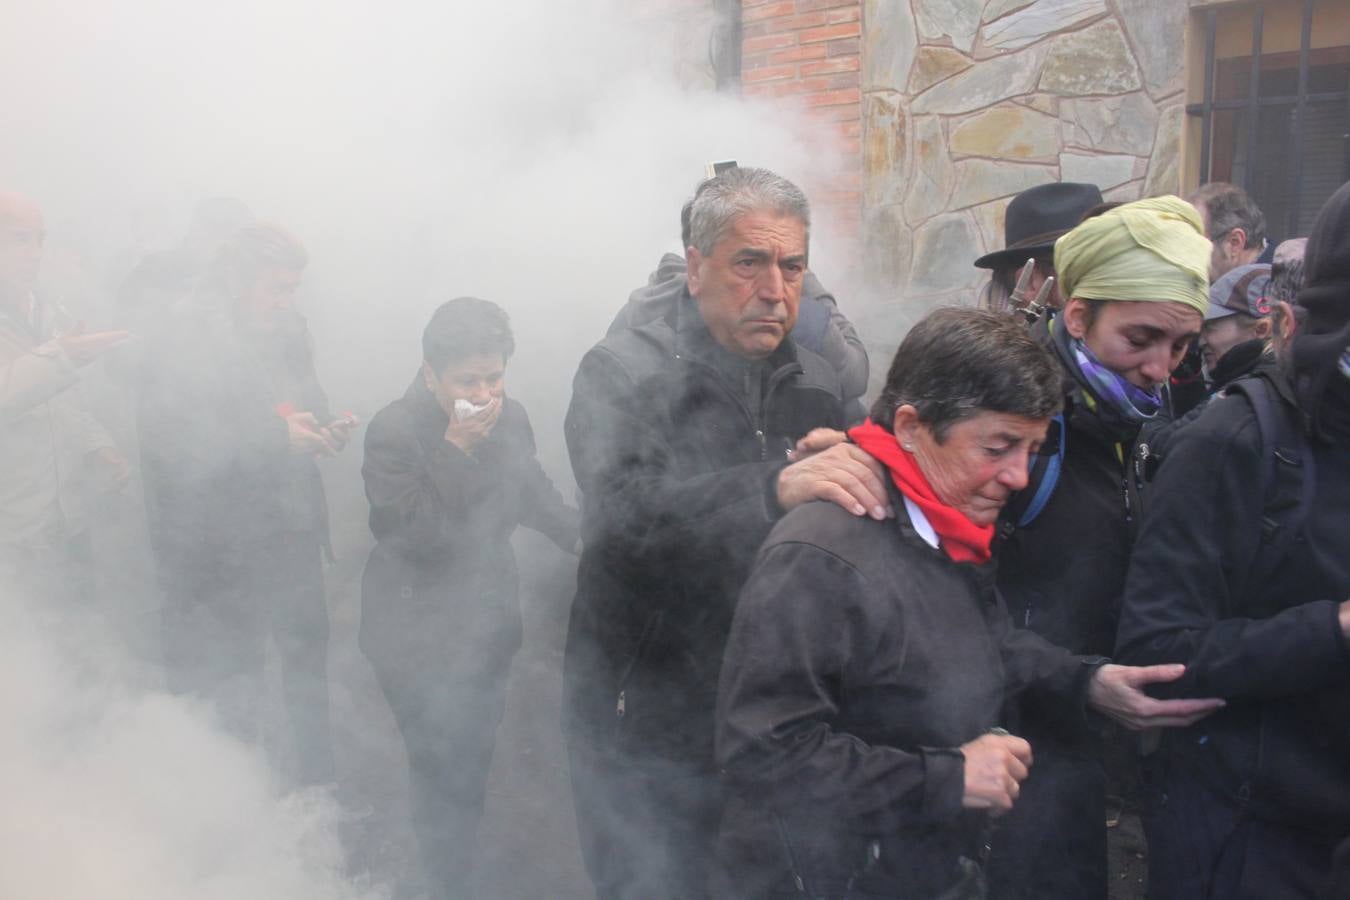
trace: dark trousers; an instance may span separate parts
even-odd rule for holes
[[[1205,787],[1187,771],[1171,765],[1164,751],[1152,755],[1145,765],[1147,806],[1144,823],[1149,845],[1149,897],[1153,900],[1300,900],[1324,897],[1331,875],[1333,853],[1339,836],[1285,824],[1257,820],[1243,814],[1236,803]]]
[[[436,659],[413,660],[399,655],[367,654],[402,735],[408,757],[411,817],[433,900],[456,900],[473,896],[473,876],[478,827],[484,811],[486,787],[494,751],[496,731],[503,714],[511,655],[479,660],[482,648],[454,646],[447,642]],[[481,662],[471,668],[456,665],[457,659],[477,659]]]
[[[714,771],[653,759],[617,762],[613,756],[577,741],[569,741],[569,756],[575,813],[584,861],[599,900],[691,900],[706,897],[712,868],[721,808],[721,785]]]
[[[1034,763],[1010,814],[996,820],[988,869],[990,896],[1002,900],[1034,900],[1038,898],[1105,898],[1107,894],[1107,847],[1105,823],[1106,778],[1101,759],[1064,749],[1049,740],[1033,741]]]
[[[212,701],[229,731],[248,743],[259,738],[266,640],[270,633],[278,650],[285,706],[295,745],[294,783],[304,786],[335,781],[327,676],[328,620],[319,543],[315,536],[296,534],[277,540],[251,560],[247,571],[213,579],[210,573],[189,573],[181,579],[166,578],[166,603],[162,620],[163,654],[169,688],[176,693],[200,695]]]

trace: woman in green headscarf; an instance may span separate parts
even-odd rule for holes
[[[1065,370],[1064,417],[1053,425],[1043,453],[1063,444],[1063,457],[1048,500],[1028,522],[1026,504],[1011,503],[999,557],[998,583],[1014,622],[1081,656],[1112,653],[1138,502],[1139,475],[1133,462],[1140,427],[1157,415],[1163,404],[1162,386],[1200,330],[1207,301],[1210,246],[1195,208],[1171,195],[1122,205],[1087,220],[1056,241],[1054,266],[1066,304],[1060,315],[1034,325]],[[1104,897],[1106,893],[1105,783],[1102,739],[1064,741],[1033,706],[1023,707],[1020,731],[1032,744],[1038,762],[1018,804],[997,833],[991,865],[992,897]]]

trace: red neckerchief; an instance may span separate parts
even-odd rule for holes
[[[894,482],[903,495],[919,507],[939,537],[941,547],[953,561],[981,564],[991,559],[991,545],[995,530],[994,526],[977,526],[963,513],[941,501],[920,469],[912,453],[903,450],[893,433],[869,420],[848,431],[849,438],[867,453],[887,466]]]

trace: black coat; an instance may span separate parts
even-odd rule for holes
[[[825,361],[785,340],[766,362],[761,405],[749,408],[742,387],[727,372],[739,363],[715,343],[687,296],[665,319],[608,337],[585,355],[577,373],[565,428],[572,466],[583,495],[583,551],[568,634],[565,667],[564,725],[570,736],[600,747],[657,755],[709,771],[712,764],[712,718],[718,673],[735,598],[757,549],[782,512],[776,501],[775,482],[795,441],[815,427],[841,428],[844,422],[837,376]]]
[[[453,647],[470,648],[463,665],[499,669],[520,646],[521,634],[516,565],[509,538],[519,524],[542,532],[567,552],[574,552],[578,533],[576,511],[567,506],[537,460],[533,433],[524,407],[507,397],[495,427],[470,456],[443,438],[449,419],[418,375],[403,397],[380,410],[367,428],[362,471],[370,507],[370,527],[378,543],[369,557],[362,581],[361,647],[367,655],[391,664],[406,656],[411,663],[418,648],[449,653]]]
[[[327,538],[327,509],[320,475],[313,457],[292,454],[282,404],[313,413],[321,424],[331,418],[327,399],[315,376],[309,335],[298,316],[286,334],[253,335],[238,327],[226,310],[197,299],[171,310],[159,333],[150,338],[149,363],[137,375],[137,423],[150,536],[164,587],[172,595],[190,596],[245,588],[266,575],[272,548],[289,535],[306,535],[316,546]]]
[[[717,754],[729,788],[718,852],[730,883],[722,887],[727,896],[749,898],[791,889],[790,856],[810,896],[839,896],[855,874],[855,896],[933,897],[959,879],[958,858],[978,859],[987,817],[962,809],[964,759],[958,747],[1002,723],[1005,700],[1030,688],[1059,711],[1062,726],[1082,726],[1086,685],[1093,668],[1028,631],[1012,627],[994,592],[991,567],[955,563],[916,534],[900,496],[895,496],[897,520],[880,522],[853,516],[832,504],[815,502],[792,511],[777,525],[762,550],[737,606],[722,673],[717,716]],[[868,864],[870,843],[878,845],[880,854]]]
[[[1015,625],[1029,629],[1076,654],[1108,655],[1113,648],[1138,503],[1134,474],[1127,466],[1140,428],[1115,418],[1097,404],[1072,363],[1041,322],[1042,338],[1051,345],[1064,370],[1066,441],[1063,467],[1050,499],[1034,522],[1013,531],[997,546],[998,585]]]
[[[1246,577],[1256,552],[1266,500],[1262,488],[1262,449],[1255,414],[1244,398],[1234,396],[1213,401],[1198,420],[1179,432],[1155,482],[1130,569],[1118,643],[1121,660],[1134,664],[1181,662],[1189,666],[1185,676],[1159,694],[1224,697],[1229,706],[1190,728],[1166,733],[1164,751],[1223,796],[1233,797],[1247,783],[1252,815],[1350,834],[1350,656],[1338,625],[1338,604],[1350,595],[1350,441],[1313,440],[1317,491],[1302,533],[1265,584],[1249,584]]]

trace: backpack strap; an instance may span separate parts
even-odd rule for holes
[[[1002,518],[1008,530],[1028,525],[1040,514],[1052,495],[1062,469],[1067,439],[1067,431],[1064,414],[1060,413],[1052,419],[1047,429],[1047,434],[1036,456],[1030,460],[1027,486],[1013,497],[1006,506]]]
[[[1251,406],[1256,416],[1262,451],[1262,488],[1263,504],[1258,541],[1242,589],[1249,597],[1267,583],[1293,543],[1298,537],[1310,511],[1316,489],[1315,465],[1312,451],[1305,438],[1298,410],[1281,397],[1267,378],[1258,375],[1240,379],[1226,388],[1225,394],[1241,394]]]

